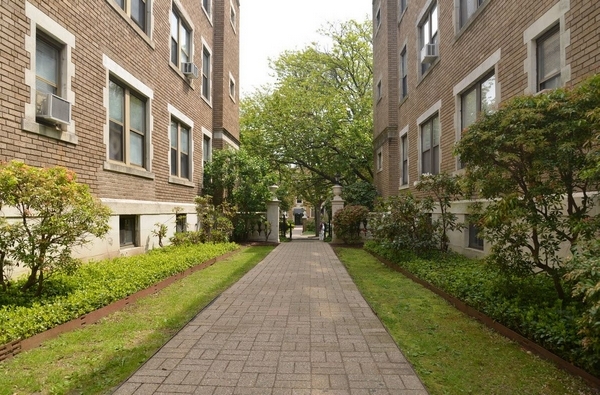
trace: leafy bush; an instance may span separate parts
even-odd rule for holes
[[[188,245],[186,246],[193,245],[203,243],[205,242],[205,233],[198,231],[187,231],[185,232],[180,232],[176,233],[169,239],[172,245],[177,246]]]
[[[305,227],[305,231],[307,231],[314,232],[316,229],[315,219],[313,218],[308,218],[306,221]]]
[[[361,240],[360,231],[361,233],[360,225],[362,224],[366,225],[369,213],[369,209],[364,206],[352,205],[348,205],[336,212],[333,218],[334,234],[346,243],[354,243]]]
[[[38,168],[30,166],[18,161],[13,161],[6,163],[0,163],[0,208],[11,207],[18,212],[19,220],[9,223],[3,219],[0,224],[0,237],[3,241],[0,245],[0,283],[6,289],[5,266],[18,262],[31,270],[28,279],[19,286],[25,291],[36,287],[36,295],[41,294],[46,279],[57,270],[71,270],[78,262],[71,257],[71,252],[74,247],[83,246],[91,241],[89,236],[102,237],[109,231],[108,221],[110,216],[110,210],[93,197],[87,185],[78,183],[75,173],[62,167]]]
[[[410,193],[388,198],[377,203],[375,214],[370,217],[369,228],[374,240],[384,245],[397,250],[426,251],[436,248],[437,244],[431,214],[433,210],[433,202],[429,199],[419,200]]]
[[[206,195],[195,197],[196,210],[200,220],[201,230],[203,234],[203,242],[228,242],[233,233],[234,227],[232,220],[234,214],[234,210],[226,201],[217,206],[213,205],[211,196]]]
[[[24,298],[11,292],[0,295],[0,344],[19,339],[24,339],[95,310],[150,286],[168,277],[213,258],[238,248],[235,243],[207,244],[177,247],[171,246],[153,250],[143,255],[124,257],[82,265],[70,276],[58,274],[49,280],[41,298]]]
[[[579,333],[578,322],[584,311],[582,304],[576,300],[560,300],[555,293],[552,279],[548,276],[535,276],[523,277],[515,275],[507,278],[507,274],[494,266],[456,254],[431,251],[424,255],[418,255],[410,251],[401,251],[372,241],[365,244],[366,249],[395,263],[422,279],[434,285],[494,319],[569,361],[585,369],[596,376],[600,375],[600,353],[583,345],[583,335]]]

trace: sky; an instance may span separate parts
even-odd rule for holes
[[[269,58],[275,60],[279,54],[286,50],[300,50],[315,41],[320,42],[325,40],[317,33],[318,29],[326,26],[328,22],[341,22],[353,19],[360,21],[371,18],[372,10],[372,0],[242,0],[240,8],[240,79],[239,84],[242,97],[252,93],[257,88],[265,84],[274,82],[269,65]]]

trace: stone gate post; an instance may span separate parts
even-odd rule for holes
[[[267,220],[271,225],[271,233],[268,238],[268,242],[280,243],[279,234],[279,216],[280,218],[279,208],[280,202],[277,198],[275,193],[278,188],[278,185],[273,185],[269,187],[271,194],[271,200],[267,204]]]
[[[335,216],[335,213],[340,210],[344,207],[344,201],[341,196],[342,189],[342,185],[334,185],[333,188],[333,194],[334,196],[332,200],[332,220]],[[341,243],[342,241],[336,235],[335,227],[333,227],[332,238],[332,243]]]

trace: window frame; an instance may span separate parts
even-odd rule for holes
[[[403,187],[408,186],[409,182],[409,162],[408,164],[409,158],[408,135],[407,131],[400,136],[400,163],[401,167],[400,171],[401,175],[401,179],[400,186]]]
[[[558,78],[558,82],[557,86],[561,86],[560,51],[561,53],[560,44],[560,24],[558,23],[536,38],[536,87],[536,91],[540,92],[546,89],[554,89],[542,85]],[[543,43],[553,37],[555,34],[558,41],[558,56],[559,68],[555,72],[544,78],[541,75],[542,70],[541,70],[543,62],[542,55],[540,48]]]
[[[400,101],[404,100],[408,95],[408,78],[407,80],[408,73],[407,48],[405,44],[400,54]]]
[[[204,12],[208,18],[211,22],[212,24],[212,11],[213,9],[212,4],[212,0],[202,0],[202,2],[201,6]]]
[[[229,20],[235,34],[236,33],[237,35],[237,28],[238,24],[237,11],[232,1],[230,1],[230,16]]]
[[[202,154],[203,160],[203,164],[205,164],[211,161],[212,159],[212,134],[207,130],[203,128],[203,152],[202,150],[203,156]]]
[[[383,147],[380,147],[376,152],[376,166],[377,172],[379,172],[383,171]]]
[[[236,102],[237,92],[237,88],[236,81],[232,73],[230,71],[229,76],[229,95],[231,99],[235,102]]]
[[[139,215],[119,215],[119,243],[121,249],[126,248],[134,248],[140,246],[139,237]],[[133,226],[132,230],[123,229],[123,221],[130,221]],[[124,243],[124,232],[129,231],[131,234],[131,242]]]
[[[124,3],[121,5],[117,0],[113,0],[124,12],[143,32],[147,32],[148,24],[148,6],[151,5],[148,0],[120,0]],[[144,22],[143,26],[137,21],[132,14],[132,3],[135,1],[144,4],[144,9],[143,13],[144,17]]]
[[[398,0],[398,15],[400,19],[406,10],[407,6],[407,0]]]
[[[178,70],[182,72],[183,63],[193,62],[194,54],[194,27],[184,10],[174,2],[170,12],[169,20],[170,26],[170,32],[169,36],[170,42],[170,56],[169,60],[170,64]],[[177,40],[174,39],[173,34],[173,17],[175,17],[177,22]],[[188,44],[189,48],[186,54],[182,46],[182,38],[187,36]],[[174,40],[177,47],[176,57],[177,56],[175,63],[174,60],[173,46]],[[184,52],[187,57],[187,62],[182,62],[182,55]]]
[[[212,88],[213,64],[212,51],[203,39],[202,52],[201,79],[201,96],[208,104],[212,104]],[[208,75],[206,75],[206,64],[208,63]],[[206,61],[208,55],[208,62]]]
[[[482,7],[487,0],[471,0],[476,2],[476,7],[470,15],[466,15],[466,11],[462,12],[467,1],[472,1],[470,0],[458,0],[458,12],[459,30],[466,26],[471,19],[476,15],[478,10]]]
[[[428,118],[419,125],[419,130],[420,142],[419,153],[421,160],[420,170],[420,174],[429,174],[436,175],[440,173],[441,161],[441,125],[439,111]],[[428,131],[424,129],[429,125],[431,125],[429,130],[430,134],[429,138],[430,143],[430,147],[427,149],[424,148],[424,133]],[[430,171],[426,171],[426,162],[424,157],[426,153],[430,153],[430,162],[428,165]],[[437,145],[435,144],[435,132],[434,125],[436,119],[438,127]],[[436,164],[436,156],[437,158],[437,167]],[[436,154],[436,147],[437,149],[437,157]]]
[[[177,213],[175,217],[175,233],[182,233],[187,231],[187,213]]]
[[[473,222],[468,221],[468,237],[467,248],[476,250],[480,251],[484,251],[485,247],[485,239],[478,237],[479,229],[476,224],[472,223]]]
[[[439,52],[439,5],[437,0],[428,4],[423,16],[420,19],[418,26],[418,43],[419,65],[420,75],[424,76],[431,67],[433,63],[425,63],[421,57],[421,53],[426,44],[436,44],[438,47],[438,54]],[[435,24],[436,28],[435,33],[433,33],[433,16],[435,10],[436,18]],[[428,37],[426,37],[426,33],[427,33]]]
[[[180,120],[172,116],[170,123],[169,140],[170,150],[170,176],[186,180],[192,181],[192,161],[193,157],[191,148],[193,135],[192,132],[192,128]],[[183,140],[182,136],[186,131],[187,135],[187,153],[183,153],[182,140]],[[187,176],[183,174],[183,155],[187,155]],[[177,130],[177,141],[173,142],[173,128],[174,124]],[[177,160],[173,164],[173,150],[175,150],[175,158]]]
[[[111,83],[120,87],[123,91],[123,99],[122,106],[123,120],[119,121],[115,119],[110,118],[110,110],[108,117],[109,121],[122,127],[122,133],[121,140],[122,160],[112,158],[111,149],[111,136],[109,132],[109,152],[108,159],[109,161],[122,164],[136,168],[147,170],[148,156],[147,150],[148,144],[148,99],[141,93],[132,88],[115,77],[111,76],[112,78],[109,77],[109,92]],[[143,118],[143,130],[139,130],[132,126],[131,115],[132,111],[131,102],[132,97],[142,101],[144,111]],[[141,153],[141,158],[142,164],[132,163],[132,148],[131,139],[132,133],[141,136],[143,141]],[[109,99],[109,109],[110,107],[110,97]]]

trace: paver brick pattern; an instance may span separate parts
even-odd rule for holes
[[[115,395],[172,394],[224,395],[228,394],[255,395],[426,395],[427,392],[414,371],[364,299],[329,245],[318,241],[296,241],[281,244],[259,264],[197,316],[123,384],[116,390]]]

